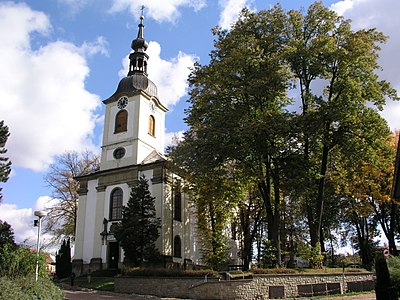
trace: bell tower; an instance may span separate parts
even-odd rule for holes
[[[126,77],[122,78],[115,93],[103,102],[106,106],[103,136],[100,170],[113,169],[133,165],[141,164],[145,158],[155,151],[161,154],[164,153],[165,113],[169,110],[159,101],[156,86],[148,77],[147,68],[149,57],[146,53],[148,47],[148,43],[144,38],[144,26],[143,22],[144,18],[142,14],[138,28],[137,38],[132,41],[131,45],[132,51],[129,56],[130,62],[128,73]]]

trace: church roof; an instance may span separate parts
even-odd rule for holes
[[[125,77],[120,81],[117,89],[113,95],[109,98],[103,101],[105,103],[112,99],[117,100],[121,94],[122,95],[131,96],[141,91],[145,92],[147,94],[151,97],[155,97],[158,98],[157,93],[157,87],[148,77],[141,74],[133,74],[133,75]]]
[[[159,152],[155,150],[153,150],[142,162],[141,164],[144,165],[144,164],[148,164],[162,161],[166,161],[167,159],[164,155]]]
[[[157,89],[156,85],[148,78],[147,69],[147,65],[149,57],[145,52],[148,46],[148,42],[144,38],[144,26],[143,22],[144,18],[143,14],[140,18],[140,22],[137,36],[132,42],[131,47],[133,51],[129,54],[130,63],[127,76],[121,79],[117,89],[111,97],[103,101],[105,103],[112,101],[116,101],[121,95],[131,96],[141,91],[145,92],[148,96],[158,98]]]

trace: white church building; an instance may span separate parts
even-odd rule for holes
[[[118,223],[122,217],[122,208],[129,200],[131,188],[143,174],[148,181],[150,191],[155,200],[157,216],[161,218],[162,224],[156,245],[163,258],[164,267],[188,268],[201,263],[195,229],[196,219],[188,197],[183,191],[180,179],[168,169],[168,162],[164,154],[165,115],[168,110],[158,98],[156,85],[148,78],[147,67],[149,56],[145,53],[148,45],[143,35],[143,15],[140,20],[137,38],[132,41],[132,52],[129,57],[130,61],[129,72],[120,82],[114,94],[102,102],[106,105],[105,114],[100,167],[98,171],[76,178],[80,184],[76,237],[73,261],[73,270],[77,275],[101,269],[119,269],[124,261],[124,252],[113,235],[113,225]]]

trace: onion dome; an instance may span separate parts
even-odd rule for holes
[[[147,63],[149,56],[145,52],[148,47],[148,42],[144,38],[144,26],[143,21],[144,19],[143,14],[140,18],[140,22],[138,31],[137,38],[132,41],[131,46],[133,51],[129,56],[130,61],[129,70],[127,76],[122,79],[121,80],[115,93],[108,99],[104,100],[105,104],[109,101],[113,101],[117,98],[122,94],[129,96],[135,94],[140,91],[144,91],[146,93],[151,97],[157,97],[157,88],[155,84],[148,78],[147,69]]]

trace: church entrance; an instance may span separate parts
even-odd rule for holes
[[[111,269],[118,269],[119,253],[119,243],[117,242],[110,242],[108,248],[108,268]]]

